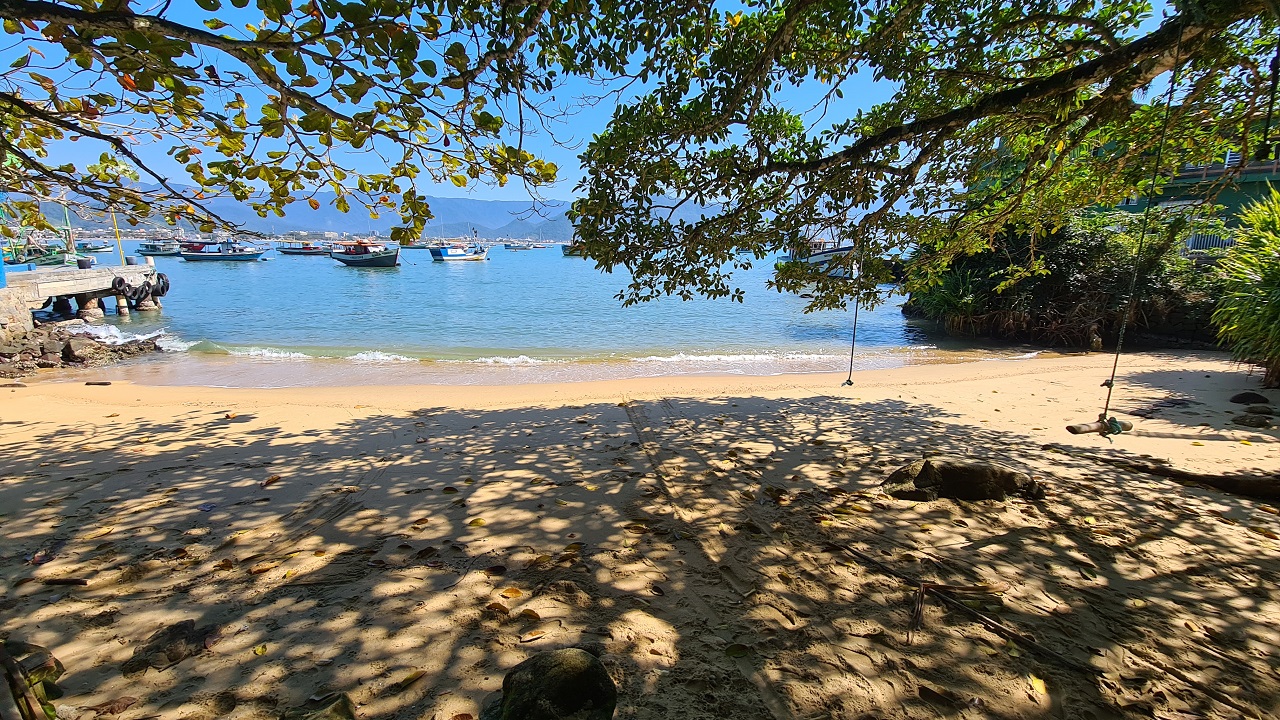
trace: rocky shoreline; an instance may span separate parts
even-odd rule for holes
[[[76,319],[35,324],[34,328],[19,336],[0,343],[0,378],[14,379],[32,375],[40,369],[93,367],[111,364],[122,360],[160,351],[154,339],[140,339],[119,343],[109,343],[87,334],[78,333],[75,328],[89,326],[82,320]]]

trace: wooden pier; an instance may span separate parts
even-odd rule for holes
[[[132,310],[147,311],[160,309],[159,300],[168,290],[168,279],[150,264],[83,269],[60,267],[18,271],[6,270],[7,290],[3,291],[11,296],[12,300],[25,304],[30,309],[38,309],[52,304],[55,311],[67,314],[72,312],[71,300],[75,301],[75,314],[82,319],[101,319],[105,313],[103,298],[114,297],[116,301],[116,312],[125,316]]]

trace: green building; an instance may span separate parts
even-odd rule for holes
[[[1177,207],[1210,203],[1221,206],[1221,215],[1228,227],[1234,226],[1241,211],[1245,206],[1268,195],[1272,185],[1280,188],[1280,158],[1263,161],[1244,161],[1239,151],[1229,151],[1222,161],[1204,165],[1185,165],[1176,176],[1168,181],[1156,201],[1157,207]],[[1212,235],[1193,235],[1187,240],[1188,250],[1198,250],[1227,247],[1234,243],[1231,238]],[[1145,198],[1139,197],[1121,202],[1120,209],[1141,212],[1146,206]]]

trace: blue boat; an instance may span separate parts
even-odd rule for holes
[[[183,244],[180,256],[187,261],[258,261],[268,249],[235,241],[223,241],[221,242],[200,242]]]
[[[456,244],[445,246],[438,246],[429,248],[433,261],[479,261],[487,259],[488,248],[474,245]]]

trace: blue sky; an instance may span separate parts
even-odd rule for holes
[[[560,179],[554,186],[541,189],[544,199],[572,199],[574,186],[582,179],[583,173],[577,157],[591,137],[605,128],[617,103],[612,96],[605,102],[581,102],[582,98],[602,94],[602,87],[577,78],[567,81],[555,94],[558,105],[575,105],[574,113],[554,127],[557,142],[543,132],[524,139],[525,148],[558,165]],[[845,99],[836,101],[825,119],[828,123],[890,99],[896,88],[893,83],[874,81],[868,71],[847,80],[844,86]],[[449,183],[437,185],[426,180],[418,183],[420,191],[437,196],[503,200],[527,200],[530,194],[522,184],[512,183],[505,187],[481,184],[460,189]],[[787,87],[779,97],[791,110],[802,111],[813,106],[829,87],[811,81],[801,87]],[[168,143],[140,147],[140,154],[164,173],[180,182],[186,172],[163,153]],[[169,16],[178,21],[197,25],[207,14],[194,8],[190,0],[177,0]],[[84,144],[63,143],[54,149],[54,160],[70,160],[82,166],[87,162]],[[369,155],[350,155],[350,161],[358,167],[369,164],[372,160]],[[1162,13],[1164,2],[1156,2],[1157,11],[1147,25],[1154,26]],[[251,19],[252,8],[238,11],[229,7],[225,10]],[[0,62],[8,63],[14,54],[0,52]],[[219,15],[230,21],[231,17],[221,10]],[[1149,98],[1160,91],[1154,87]]]

